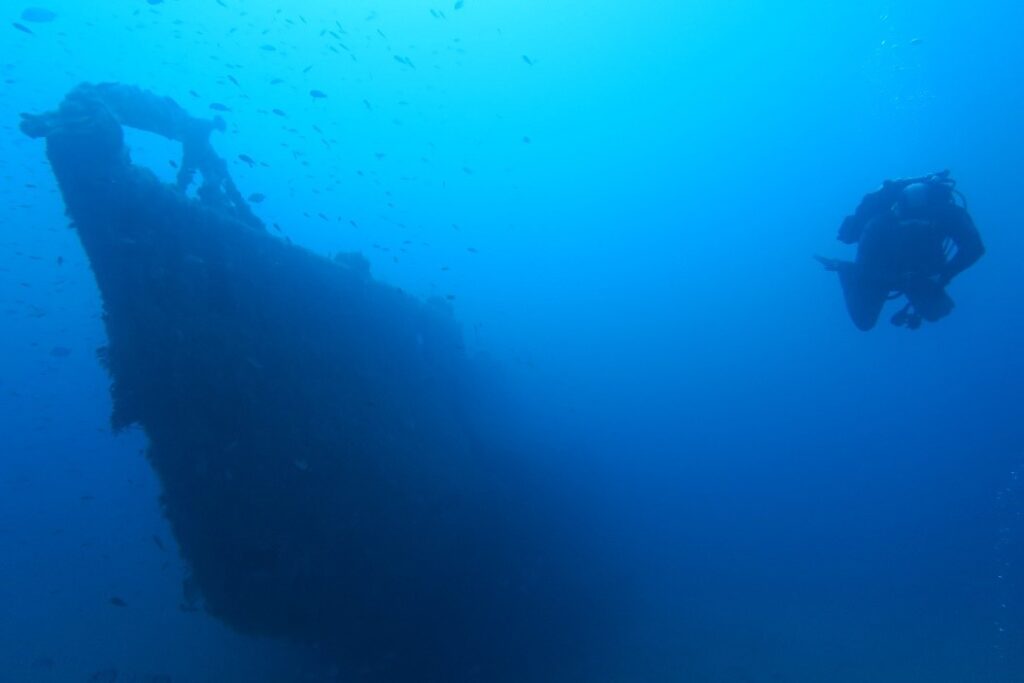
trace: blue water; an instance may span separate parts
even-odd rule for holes
[[[220,102],[229,129],[213,139],[244,195],[263,193],[256,215],[314,253],[363,252],[376,278],[421,298],[449,297],[469,354],[500,367],[515,418],[543,438],[568,502],[582,489],[580,533],[603,539],[629,571],[615,599],[630,606],[619,663],[636,656],[636,681],[1013,683],[1024,680],[1024,317],[1019,274],[1024,248],[1021,178],[1024,61],[1017,46],[1024,16],[1017,2],[723,2],[567,0],[364,1],[178,0],[93,3],[48,0],[52,21],[21,19],[25,5],[3,0],[0,51],[0,321],[0,681],[84,681],[113,668],[128,682],[352,680],[314,646],[243,635],[208,615],[179,610],[185,567],[159,504],[160,484],[143,455],[144,432],[110,433],[109,378],[92,351],[105,343],[100,295],[44,154],[44,144],[18,132],[18,113],[52,110],[78,82],[120,81],[170,96],[198,117]],[[949,318],[913,332],[882,324],[863,334],[848,321],[837,285],[810,255],[851,256],[833,237],[840,221],[880,180],[951,168],[989,252],[950,287],[958,306]],[[129,132],[133,158],[170,182],[177,149],[157,136]]]

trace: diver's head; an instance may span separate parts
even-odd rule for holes
[[[932,184],[925,182],[912,182],[905,187],[899,197],[900,207],[909,211],[923,211],[931,205],[932,201]]]
[[[923,182],[915,182],[907,185],[900,193],[893,208],[898,217],[908,219],[925,218],[930,211],[940,200],[939,194],[931,183]]]

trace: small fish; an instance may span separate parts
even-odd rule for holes
[[[464,0],[457,0],[454,4],[454,10],[459,10],[463,8],[464,6]]]
[[[208,105],[211,110],[223,112],[229,112],[232,110],[225,105],[217,102],[215,102]]]
[[[152,537],[154,543],[161,551],[165,551],[165,546],[160,537],[154,534]]]
[[[523,136],[522,140],[524,144],[529,144],[532,142],[531,138],[527,136]]]
[[[178,167],[178,163],[173,160],[168,160],[168,164],[169,164],[171,168],[175,168],[176,170]]]
[[[258,193],[252,193],[248,198],[249,201],[253,203],[260,203],[264,201],[266,195],[256,192]]]
[[[229,81],[233,83],[235,85],[240,87],[240,85],[238,81],[234,76],[230,75],[227,76],[227,77]]]
[[[921,38],[913,38],[909,41],[911,45],[919,45],[923,43],[923,39]]]
[[[112,596],[109,601],[111,605],[119,607],[127,607],[127,602],[121,598],[117,596]]]
[[[276,51],[276,47],[273,45],[267,44],[265,44],[260,47],[261,50],[269,52],[273,52]]]
[[[415,69],[415,65],[411,62],[410,58],[397,55],[394,55],[394,59],[398,62]]]
[[[49,354],[52,357],[66,357],[71,355],[72,351],[70,348],[62,346],[54,346],[51,350]]]
[[[317,89],[313,89],[309,91],[310,96],[315,99],[322,99],[327,97],[326,93]]]
[[[283,232],[283,231],[280,225],[276,222],[272,223],[274,229],[278,231],[279,233]]]
[[[194,90],[189,90],[189,94],[194,97],[198,98],[201,96]]]
[[[12,25],[15,28],[20,31],[30,35],[34,35],[34,32],[29,29],[25,26],[17,22],[13,22]]]
[[[28,22],[45,23],[53,21],[57,16],[55,12],[41,7],[31,7],[24,10],[21,15],[21,19]]]
[[[474,254],[479,253],[477,249],[473,247],[469,247],[468,246],[467,251]]]
[[[252,167],[255,165],[255,161],[249,156],[245,154],[239,154],[238,159]]]
[[[522,54],[522,59],[527,65],[532,66],[533,66],[535,62],[528,56],[524,54],[523,56]]]
[[[283,110],[275,108],[276,109],[272,109],[272,113],[278,116],[282,117],[286,117],[287,115]]]
[[[56,262],[58,266],[62,266],[64,262],[64,258],[62,256],[58,256]]]
[[[313,65],[308,65],[310,66],[305,67],[302,72],[304,74],[309,72],[313,67]]]
[[[284,80],[280,78],[275,78],[270,81],[271,86],[272,85],[276,85],[284,83]]]

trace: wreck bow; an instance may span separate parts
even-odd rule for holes
[[[163,507],[207,611],[241,631],[319,643],[335,657],[370,678],[389,681],[532,680],[555,678],[577,665],[597,625],[594,595],[573,582],[571,565],[581,559],[541,486],[520,462],[484,447],[471,413],[478,387],[449,308],[424,302],[374,280],[360,255],[330,261],[271,236],[245,202],[207,139],[219,122],[193,119],[172,101],[136,88],[109,84],[78,86],[53,113],[23,116],[23,132],[46,140],[49,160],[101,291],[108,345],[99,352],[112,378],[114,427],[141,426],[149,440],[148,456],[163,486]],[[131,162],[121,125],[147,129],[183,143],[183,172],[176,187]],[[185,192],[196,170],[204,177],[196,199]]]

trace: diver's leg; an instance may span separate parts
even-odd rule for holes
[[[856,264],[841,261],[840,267],[835,270],[838,274],[848,312],[856,327],[863,331],[868,331],[874,327],[889,293],[889,288],[874,278],[865,276],[863,269]]]

